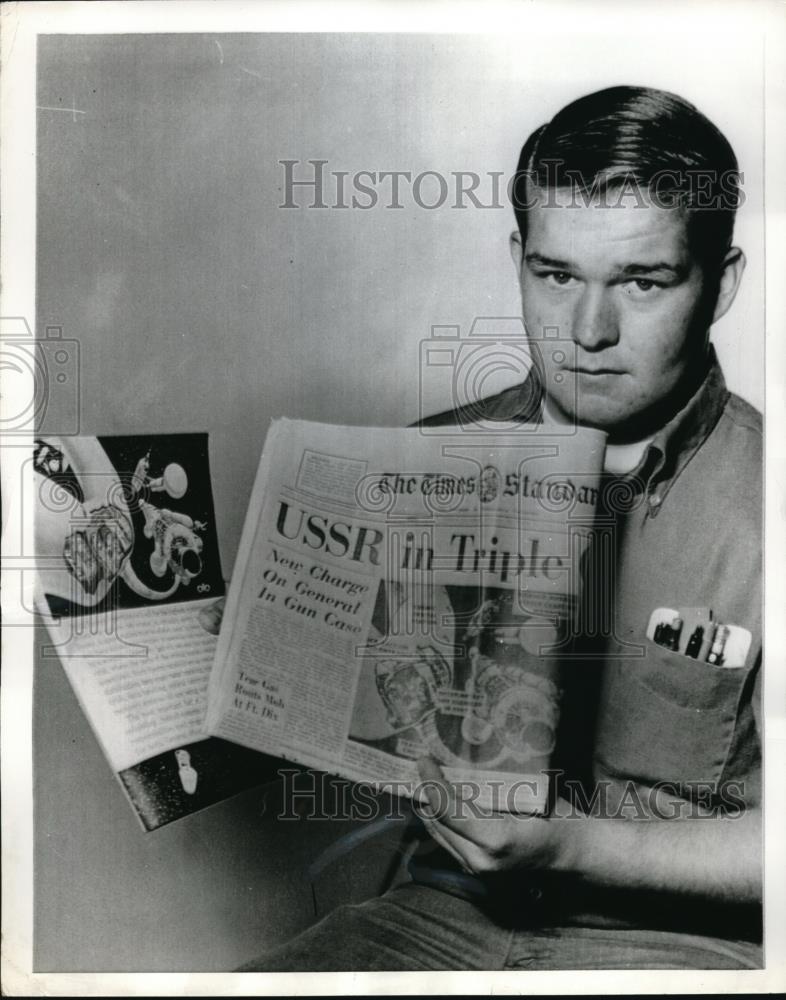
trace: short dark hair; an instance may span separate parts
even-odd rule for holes
[[[741,177],[733,149],[719,129],[690,103],[674,94],[652,88],[617,86],[586,95],[564,107],[550,122],[535,130],[523,145],[512,190],[514,209],[523,242],[526,238],[529,183],[545,189],[572,188],[574,196],[603,195],[631,184],[644,188],[658,204],[681,205],[687,209],[690,245],[707,273],[717,270],[732,243],[735,211],[742,202]]]

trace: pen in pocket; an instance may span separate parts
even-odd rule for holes
[[[658,607],[651,613],[646,630],[646,637],[661,647],[680,654],[691,660],[719,668],[738,668],[744,666],[752,643],[752,633],[746,628],[717,621],[710,607],[684,607]]]
[[[706,662],[712,646],[717,626],[715,623],[710,623],[704,635],[696,659],[702,662]]]
[[[724,650],[729,633],[729,627],[723,624],[719,624],[717,628],[709,654],[708,654],[706,662],[710,664],[719,666],[723,664],[723,656]]]
[[[678,615],[672,619],[671,624],[663,622],[659,623],[655,629],[653,636],[653,641],[659,645],[671,650],[678,650],[680,637],[683,625],[683,621]]]
[[[690,637],[687,643],[685,651],[685,655],[692,658],[697,658],[701,649],[705,630],[703,625],[697,625]]]
[[[681,629],[681,620],[677,617],[673,617],[670,625],[664,621],[659,623],[656,627],[653,636],[653,641],[657,644],[666,648],[673,649],[678,648],[679,632]]]

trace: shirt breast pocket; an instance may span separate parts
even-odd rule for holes
[[[645,640],[646,656],[641,660],[618,661],[607,666],[601,699],[595,747],[596,764],[606,773],[647,783],[719,782],[730,750],[741,696],[748,672],[746,667],[733,668],[712,666]]]

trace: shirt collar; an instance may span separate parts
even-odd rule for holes
[[[714,347],[710,345],[707,374],[698,389],[681,410],[656,433],[634,475],[638,476],[646,482],[651,507],[659,507],[674,482],[717,424],[730,395]]]

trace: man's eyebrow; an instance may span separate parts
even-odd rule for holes
[[[529,264],[533,263],[564,270],[569,270],[572,265],[568,262],[548,257],[536,252],[530,252],[525,255],[525,261]]]
[[[679,279],[683,278],[687,275],[689,268],[682,264],[676,264],[663,261],[657,261],[650,263],[631,263],[618,268],[617,273],[626,277],[646,275],[654,273],[668,273]],[[567,261],[549,257],[537,252],[530,252],[525,255],[526,263],[533,264],[560,270],[569,271],[573,269],[574,265]]]
[[[688,272],[688,268],[680,264],[673,264],[666,262],[657,262],[653,263],[631,263],[620,269],[623,275],[630,276],[648,274],[655,272],[668,272],[679,278],[684,277]]]

